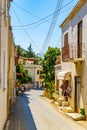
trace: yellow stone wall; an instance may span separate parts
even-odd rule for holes
[[[11,29],[9,33],[9,25],[10,23],[8,17],[5,17],[5,15],[2,13],[0,15],[0,26],[1,24],[0,33],[0,53],[1,51],[0,60],[0,130],[3,130],[3,127],[4,125],[9,112],[8,104],[9,100],[9,95],[11,95],[12,96],[12,100],[13,100],[13,94],[14,78],[14,50],[13,39],[10,38],[11,33]],[[4,10],[6,15],[7,16],[8,16],[8,8],[7,10],[8,6],[6,5],[10,4],[8,2],[10,1],[6,0],[0,0],[0,8],[3,9],[3,10],[0,11],[3,11]],[[5,64],[4,66],[4,61],[5,59]],[[4,60],[3,57],[3,55],[4,56]],[[3,54],[4,51],[4,55]],[[9,68],[10,66],[10,70]]]
[[[13,37],[11,30],[11,28],[8,28],[8,90],[7,103],[8,101],[7,106],[8,104],[7,111],[9,115],[9,112],[14,101],[15,96],[14,98],[15,95],[14,94],[14,89],[15,75],[14,68],[15,70],[14,56],[15,58],[15,48],[14,44]],[[10,25],[10,16],[9,18],[9,27]]]

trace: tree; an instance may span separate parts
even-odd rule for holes
[[[35,57],[35,54],[32,49],[32,46],[31,43],[27,49],[28,49],[28,57],[30,58]]]
[[[18,58],[20,56],[22,51],[20,45],[18,45],[17,48],[17,52]]]
[[[60,49],[55,47],[56,48],[48,47],[48,49],[44,56],[44,58],[42,62],[43,70],[42,74],[44,78],[46,84],[50,84],[47,86],[51,86],[54,82],[55,74],[55,69],[54,68],[56,57],[60,55]]]
[[[23,56],[21,57],[26,57],[26,50],[23,49],[20,45],[16,45],[17,53],[18,57]]]

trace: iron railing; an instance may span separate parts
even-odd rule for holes
[[[69,44],[67,43],[62,49],[62,60],[65,61],[72,59],[77,58],[77,45],[75,44]]]

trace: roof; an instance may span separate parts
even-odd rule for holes
[[[29,58],[20,56],[19,58],[22,59],[26,60],[33,61],[36,59],[34,58]]]
[[[67,17],[60,26],[62,28],[66,25],[69,20],[73,18],[76,13],[78,12],[85,3],[86,1],[87,3],[87,0],[79,0],[77,4],[75,6]]]

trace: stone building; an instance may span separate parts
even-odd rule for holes
[[[41,65],[35,64],[35,59],[33,58],[19,57],[19,62],[21,62],[27,71],[29,76],[32,78],[33,87],[36,88],[40,88],[42,84],[43,80],[40,76],[41,75],[42,67]]]

